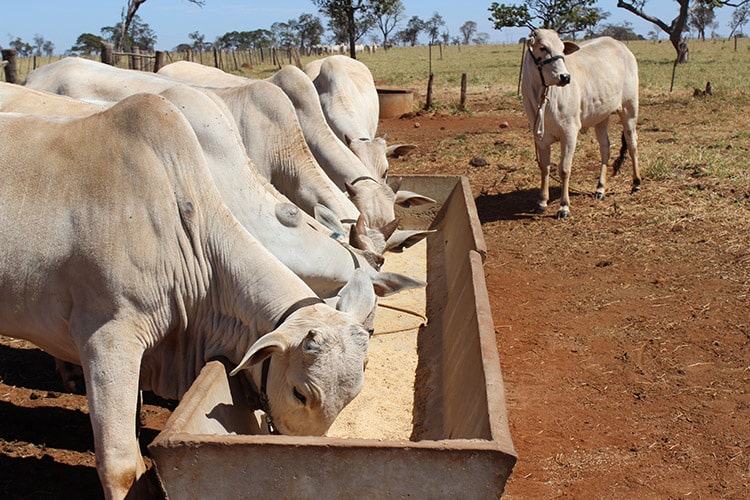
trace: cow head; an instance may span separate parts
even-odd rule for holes
[[[383,182],[387,179],[388,167],[386,137],[384,134],[382,137],[370,138],[351,138],[345,135],[345,143],[354,154],[358,157],[375,179],[379,181]]]
[[[363,216],[368,227],[374,228],[378,228],[383,226],[395,219],[395,211],[394,207],[396,200],[396,192],[398,189],[398,185],[387,184],[372,177],[360,177],[349,183],[344,184],[346,191],[350,199],[357,209]]]
[[[265,359],[270,358],[266,388],[268,410],[279,433],[291,435],[324,435],[339,413],[360,391],[363,385],[369,338],[369,332],[363,325],[371,322],[376,303],[373,285],[363,271],[359,269],[339,294],[336,309],[322,303],[306,306],[295,311],[273,331],[260,338],[245,355],[231,375],[251,369],[256,388],[262,386],[259,366]]]
[[[538,69],[543,85],[548,86],[564,86],[570,83],[571,76],[565,65],[564,56],[571,54],[580,48],[573,42],[563,42],[555,31],[546,29],[536,29],[530,35],[526,42],[529,56]]]

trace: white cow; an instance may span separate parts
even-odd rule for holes
[[[208,172],[199,143],[183,115],[167,100],[151,93],[130,97],[102,113],[74,120],[0,112],[0,254],[0,333],[31,341],[54,356],[83,366],[100,478],[107,498],[124,498],[130,489],[145,487],[141,478],[145,469],[135,435],[138,386],[167,398],[181,398],[208,359],[223,357],[237,367],[231,372],[247,378],[251,388],[267,387],[268,411],[279,431],[288,434],[324,434],[339,412],[362,388],[369,335],[362,325],[376,301],[369,280],[360,272],[343,290],[336,310],[320,302],[312,291],[245,231],[222,202]],[[266,381],[259,365],[270,359]]]
[[[601,165],[596,197],[603,200],[610,145],[607,130],[610,114],[617,113],[623,126],[623,138],[633,163],[633,192],[638,192],[641,180],[638,166],[636,125],[638,108],[638,71],[636,59],[624,44],[608,37],[598,38],[579,44],[561,41],[557,33],[551,30],[537,29],[532,32],[526,43],[527,49],[523,61],[522,93],[525,112],[534,133],[537,160],[541,173],[541,185],[538,211],[546,211],[549,195],[550,146],[558,140],[561,144],[559,171],[562,185],[562,193],[557,218],[569,217],[569,183],[573,156],[579,131],[593,126],[600,146]],[[625,151],[614,165],[616,174]]]
[[[379,100],[373,77],[367,66],[356,60],[344,55],[336,55],[312,61],[304,67],[304,71],[313,82],[318,93],[324,115],[332,130],[361,160],[376,179],[386,179],[388,172],[388,155],[402,155],[413,149],[414,145],[399,145],[389,149],[386,144],[386,137],[376,137],[379,115]]]
[[[351,278],[355,269],[362,268],[371,280],[377,295],[387,296],[406,289],[424,286],[423,282],[398,273],[381,272],[376,269],[382,263],[379,256],[351,248],[331,237],[330,232],[315,224],[260,176],[248,157],[230,114],[223,102],[217,97],[186,86],[175,86],[161,93],[184,114],[196,134],[206,159],[208,168],[224,202],[243,226],[275,256],[308,284],[318,296],[325,298],[334,297]],[[94,104],[21,86],[0,82],[0,111],[53,116],[88,116],[102,111],[111,105]]]
[[[394,204],[408,207],[435,202],[429,198],[409,191],[399,190],[400,178],[389,182],[377,181],[357,156],[335,135],[325,119],[317,92],[311,80],[297,67],[288,64],[267,80],[281,88],[293,104],[302,132],[310,150],[320,166],[342,191],[346,190],[357,209],[365,216],[365,222],[371,227],[382,227],[395,218]],[[239,87],[258,80],[252,80],[225,72],[219,69],[187,61],[177,61],[161,68],[159,74],[194,85],[205,87]],[[407,233],[399,232],[389,239],[389,247],[397,247],[398,237],[403,241]]]
[[[339,190],[314,161],[301,133],[293,108],[287,97],[276,86],[269,85],[272,89],[267,89],[260,97],[271,101],[254,103],[247,96],[231,100],[236,108],[232,110],[249,155],[261,172],[287,197],[310,215],[314,215],[315,206],[319,204],[326,206],[342,220],[348,221],[347,230],[358,218],[360,213],[346,195]],[[36,89],[86,100],[100,100],[117,101],[138,92],[158,93],[184,83],[161,75],[117,68],[86,59],[71,57],[43,66],[29,74],[23,85]],[[382,255],[386,247],[386,241],[397,227],[397,221],[391,221],[390,225],[368,230],[367,249]],[[253,124],[249,115],[241,115],[245,112],[254,112],[252,119],[260,119],[263,124]],[[254,151],[248,144],[258,145],[264,143],[262,148]],[[260,88],[255,94],[263,92]]]

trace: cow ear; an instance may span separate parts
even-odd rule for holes
[[[423,239],[431,233],[435,233],[435,230],[400,230],[395,232],[392,236],[388,238],[386,245],[386,250],[397,253],[402,252],[404,248],[409,248]]]
[[[372,282],[363,269],[359,268],[354,271],[352,276],[345,286],[339,292],[339,300],[336,306],[337,310],[351,314],[360,323],[364,324],[376,306],[376,297]]]
[[[409,191],[404,190],[400,190],[396,192],[396,197],[395,204],[407,208],[414,206],[427,205],[425,204],[437,203],[434,199]]]
[[[234,376],[242,370],[247,369],[269,357],[274,354],[282,354],[288,349],[289,344],[284,335],[277,331],[273,331],[263,336],[254,343],[237,366],[230,372],[230,376]]]
[[[377,296],[384,297],[397,293],[404,290],[426,286],[426,282],[399,273],[385,272],[378,272],[372,280],[373,287]]]
[[[405,156],[412,152],[417,146],[413,144],[397,144],[387,146],[386,151],[386,156],[389,157],[397,158]]]
[[[327,207],[321,204],[316,204],[314,208],[314,215],[316,220],[334,233],[345,234],[345,231],[337,216]]]
[[[564,55],[568,55],[573,53],[579,50],[579,46],[573,42],[565,41],[564,44],[564,52],[563,50]]]

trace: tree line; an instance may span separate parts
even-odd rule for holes
[[[274,23],[267,29],[228,32],[211,41],[197,31],[187,35],[187,41],[174,47],[174,51],[241,50],[295,47],[303,53],[323,44],[325,34],[327,44],[345,45],[352,57],[356,57],[355,45],[369,35],[369,42],[388,48],[395,45],[417,46],[421,36],[426,35],[429,44],[484,44],[489,42],[489,34],[478,31],[477,22],[469,20],[462,24],[457,35],[450,34],[442,16],[436,11],[428,20],[415,16],[405,19],[405,8],[401,0],[310,0],[327,19],[327,24],[314,14],[304,13],[297,18]],[[555,29],[563,36],[574,37],[579,36],[588,37],[606,35],[623,40],[644,38],[633,32],[631,23],[609,24],[605,22],[609,15],[596,5],[595,0],[527,0],[522,3],[504,4],[493,1],[488,9],[494,28],[500,30],[505,27],[539,27]],[[680,59],[686,57],[687,47],[684,38],[692,30],[701,38],[717,28],[715,13],[717,8],[734,7],[729,35],[741,34],[750,17],[750,0],[676,0],[678,11],[673,20],[663,20],[648,13],[647,0],[618,0],[617,6],[654,24],[654,30],[648,33],[650,38],[657,38],[660,31],[666,32]],[[98,54],[103,41],[111,43],[123,51],[129,51],[135,46],[147,51],[153,51],[158,39],[156,33],[137,14],[138,8],[148,0],[128,0],[119,23],[101,28],[100,35],[82,33],[66,54]],[[56,45],[35,34],[32,44],[11,36],[9,47],[15,49],[20,56],[53,55]],[[203,7],[207,0],[186,0]]]
[[[421,36],[426,35],[430,44],[487,44],[490,34],[479,32],[476,21],[466,21],[459,29],[459,35],[451,36],[441,15],[436,11],[428,20],[415,16],[405,19],[405,8],[401,0],[367,0],[343,1],[355,6],[354,10],[341,8],[342,0],[311,0],[327,18],[326,26],[321,18],[309,13],[304,13],[294,19],[274,23],[267,29],[228,32],[211,41],[198,31],[187,34],[187,40],[173,48],[174,51],[243,50],[294,47],[303,52],[322,45],[346,45],[352,53],[355,45],[367,39],[371,43],[387,48],[397,45],[413,46],[418,44]],[[118,50],[129,52],[135,46],[144,51],[154,51],[158,38],[157,34],[137,13],[138,8],[147,0],[129,0],[120,22],[100,28],[100,34],[84,33],[79,35],[74,45],[65,51],[66,54],[89,55],[99,53],[102,42],[112,43]],[[32,45],[18,37],[12,38],[8,47],[15,49],[20,56],[51,55],[55,52],[55,45],[36,34]],[[187,0],[200,6],[206,3],[201,0]]]

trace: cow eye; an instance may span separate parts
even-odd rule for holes
[[[304,405],[306,405],[307,401],[307,399],[304,395],[300,393],[296,387],[294,387],[293,390],[294,397]]]

